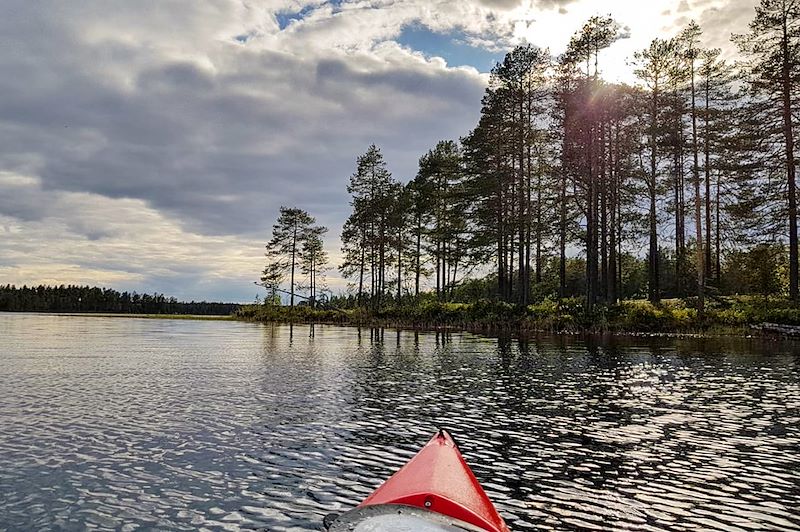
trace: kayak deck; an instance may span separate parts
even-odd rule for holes
[[[427,510],[405,505],[375,505],[356,509],[339,516],[336,520],[327,530],[331,532],[464,532],[485,532],[482,528]]]
[[[452,437],[445,430],[440,430],[411,460],[368,497],[355,509],[340,516],[330,527],[330,531],[345,530],[364,532],[383,531],[428,530],[432,531],[467,530],[490,532],[508,532],[508,528],[465,461]],[[430,528],[420,528],[419,522],[427,522]],[[348,522],[347,528],[334,528],[343,522]]]

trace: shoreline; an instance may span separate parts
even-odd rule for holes
[[[23,314],[64,317],[84,317],[107,318],[121,318],[179,320],[208,321],[240,321],[233,315],[195,315],[173,314],[136,314],[122,313],[100,312],[76,312],[72,311],[68,312],[44,311],[0,311],[0,315],[5,314]]]
[[[726,306],[708,309],[702,314],[679,299],[655,305],[645,301],[630,300],[588,312],[578,302],[566,300],[561,302],[547,301],[524,308],[498,302],[484,301],[469,304],[433,302],[376,309],[358,308],[346,309],[315,309],[308,307],[290,307],[255,305],[244,306],[234,313],[234,319],[258,323],[313,324],[439,332],[467,332],[491,336],[512,335],[521,337],[542,334],[553,334],[571,336],[598,336],[609,335],[645,338],[718,338],[725,337],[777,339],[800,339],[800,310],[795,307],[773,307],[755,306],[743,300],[730,300]]]
[[[731,326],[712,324],[705,330],[692,329],[652,331],[602,327],[556,329],[528,320],[510,320],[507,325],[477,321],[470,323],[415,322],[411,321],[375,318],[354,320],[345,314],[339,319],[317,319],[299,316],[280,318],[249,317],[234,314],[228,315],[135,314],[96,312],[64,312],[4,311],[0,314],[26,314],[61,317],[120,318],[159,320],[226,321],[271,325],[326,326],[375,329],[391,329],[399,331],[434,333],[468,333],[490,337],[509,336],[524,338],[539,335],[550,335],[572,337],[617,337],[647,339],[709,339],[724,338],[751,339],[773,341],[800,341],[800,326],[791,332],[780,332],[764,326],[768,325],[775,329],[789,329],[793,326],[777,324],[743,325]]]
[[[533,327],[496,327],[473,325],[434,324],[424,325],[385,321],[376,321],[355,323],[346,321],[320,320],[264,320],[233,317],[235,321],[268,325],[325,326],[372,329],[391,329],[399,331],[427,333],[467,333],[489,337],[508,336],[524,338],[540,335],[574,337],[612,337],[646,339],[719,339],[726,338],[747,340],[794,341],[799,339],[788,335],[766,334],[755,328],[733,327],[718,327],[705,331],[640,331],[618,330],[557,330]]]

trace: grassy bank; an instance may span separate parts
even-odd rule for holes
[[[362,326],[378,326],[423,329],[447,328],[489,332],[502,331],[514,332],[595,333],[605,332],[620,333],[722,334],[741,335],[752,334],[755,326],[766,323],[800,326],[800,309],[784,300],[743,297],[730,297],[711,300],[703,314],[693,307],[691,300],[667,300],[657,305],[641,300],[632,300],[609,306],[600,306],[588,311],[580,300],[544,301],[526,308],[493,301],[481,301],[471,304],[428,302],[372,309],[323,310],[306,307],[288,307],[253,305],[243,307],[234,315],[237,319],[262,322],[308,322]]]

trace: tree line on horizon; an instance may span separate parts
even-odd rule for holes
[[[212,302],[182,302],[173,297],[168,297],[161,294],[140,294],[136,292],[119,292],[113,289],[85,286],[70,285],[50,286],[43,285],[18,287],[10,284],[0,286],[0,311],[15,312],[65,312],[88,313],[153,314],[198,315],[230,315],[241,306],[237,304]]]
[[[701,311],[708,293],[779,292],[786,286],[790,299],[798,300],[798,244],[794,146],[800,79],[800,0],[761,0],[747,34],[731,36],[742,57],[735,65],[721,59],[721,50],[701,47],[702,29],[693,21],[672,38],[657,38],[632,58],[638,83],[634,86],[603,80],[600,55],[622,36],[619,24],[609,17],[592,17],[572,38],[565,53],[555,59],[548,50],[526,45],[515,48],[492,70],[476,128],[458,141],[441,141],[420,159],[417,175],[404,185],[390,174],[379,148],[373,145],[359,159],[348,186],[352,211],[342,230],[341,274],[351,282],[351,303],[376,305],[422,295],[427,282],[441,301],[483,296],[523,305],[545,298],[584,297],[587,307],[643,296],[656,303],[663,297],[693,298]],[[275,289],[304,260],[304,271],[323,276],[328,257],[309,266],[304,235],[323,234],[309,214],[297,209],[301,227],[284,218],[290,209],[282,209],[262,281]],[[292,277],[290,290],[294,304],[295,281]]]

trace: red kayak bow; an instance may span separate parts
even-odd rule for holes
[[[336,522],[348,521],[350,530],[361,530],[357,523],[364,519],[373,519],[378,526],[376,515],[403,514],[407,522],[404,526],[398,526],[397,530],[409,530],[410,519],[417,519],[426,523],[437,523],[441,528],[431,527],[430,530],[473,530],[489,532],[509,532],[508,528],[465,461],[451,436],[445,430],[440,430],[419,453],[359,505],[356,509],[341,516]],[[364,526],[363,530],[392,530],[391,525],[383,524],[378,528]],[[339,530],[334,526],[330,530]]]

